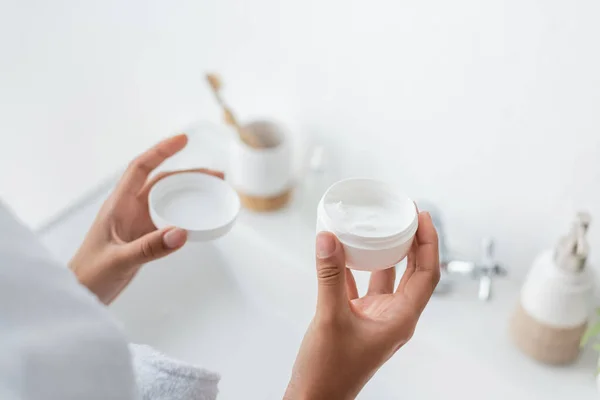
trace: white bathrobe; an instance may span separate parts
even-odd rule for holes
[[[196,400],[215,399],[217,394],[218,375],[167,358],[146,346],[128,345],[122,333],[104,306],[84,287],[79,284],[70,270],[55,263],[33,234],[15,219],[0,202],[0,399],[7,400],[96,400],[165,400],[169,399]]]

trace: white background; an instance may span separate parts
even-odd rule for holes
[[[218,112],[202,78],[205,70],[219,70],[228,86],[227,97],[242,116],[257,113],[292,116],[302,135],[319,137],[345,175],[373,175],[392,181],[415,198],[431,199],[442,209],[453,246],[475,257],[481,235],[490,234],[497,238],[499,257],[511,270],[525,271],[535,254],[565,232],[575,210],[587,209],[600,220],[600,4],[597,0],[413,1],[306,0],[299,2],[278,0],[80,1],[4,0],[0,5],[0,194],[30,226],[38,226],[105,178],[154,141],[200,119],[218,120]],[[600,260],[600,228],[592,228],[592,260]]]

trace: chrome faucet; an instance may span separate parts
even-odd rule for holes
[[[443,269],[444,267],[448,274],[456,274],[469,276],[475,279],[479,279],[478,299],[485,301],[490,300],[492,289],[492,279],[497,276],[504,276],[508,273],[504,268],[497,263],[494,257],[494,241],[490,238],[484,238],[482,241],[482,255],[479,262],[456,260],[449,260],[441,263]]]
[[[498,264],[494,256],[494,242],[492,238],[484,238],[482,241],[482,254],[479,262],[455,259],[449,255],[446,242],[446,238],[440,212],[437,208],[432,205],[419,203],[419,207],[429,212],[431,216],[438,233],[439,243],[440,264],[442,269],[442,275],[439,283],[434,292],[438,294],[450,292],[454,280],[450,277],[456,275],[469,277],[479,280],[478,298],[483,301],[487,301],[491,298],[492,290],[492,281],[494,277],[505,276],[508,271]]]

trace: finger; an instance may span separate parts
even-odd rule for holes
[[[371,273],[371,275],[367,295],[390,294],[393,292],[395,282],[396,274],[396,267],[392,267],[384,270],[376,271]]]
[[[153,231],[132,242],[122,246],[121,255],[125,263],[132,265],[140,265],[163,257],[177,250],[183,246],[187,239],[187,231],[183,229],[170,227],[164,229]]]
[[[414,272],[406,284],[404,292],[413,302],[420,313],[423,310],[430,298],[440,278],[439,256],[438,243],[438,236],[430,215],[426,212],[419,213],[419,227],[417,231],[416,238],[418,242],[418,247],[416,251],[416,264]]]
[[[404,271],[397,288],[396,293],[403,291],[407,283],[412,275],[416,269],[416,252],[418,247],[417,242],[415,237],[412,244],[407,257],[407,262],[405,271]]]
[[[358,291],[355,279],[351,270],[347,269],[346,270],[345,272],[346,276],[346,286],[347,296],[349,300],[353,300],[357,298],[358,298]]]
[[[181,173],[187,173],[191,172],[198,173],[202,173],[214,176],[221,179],[224,179],[224,174],[222,171],[218,171],[205,168],[199,168],[195,169],[187,169],[183,170],[169,171],[161,172],[157,174],[145,184],[139,194],[142,197],[147,197],[148,194],[153,186],[159,181],[165,177]]]
[[[428,212],[423,212],[419,214],[419,227],[416,233],[416,238],[418,246],[416,264],[417,271],[422,271],[426,270],[430,271],[439,272],[439,261],[438,238],[437,232],[430,215]]]
[[[181,134],[169,138],[162,141],[133,160],[128,167],[119,183],[119,187],[136,194],[140,191],[145,184],[150,173],[163,162],[168,158],[172,156],[181,150],[186,146],[188,140],[186,134]]]
[[[327,232],[321,232],[317,235],[316,246],[316,257],[318,284],[318,288],[317,311],[323,315],[330,317],[337,315],[340,310],[348,304],[346,290],[346,273],[345,258],[342,246],[333,233]]]
[[[418,246],[418,241],[415,236],[411,245],[407,258],[407,262],[405,271],[404,271],[397,288],[395,293],[403,292],[406,284],[414,272],[416,268],[416,253]],[[413,201],[418,218],[419,213],[419,209],[417,203]]]

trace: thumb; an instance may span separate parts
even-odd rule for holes
[[[329,232],[321,232],[317,235],[316,244],[316,259],[318,283],[318,292],[317,311],[337,315],[337,312],[347,305],[345,274],[346,274],[345,257],[342,245],[339,242],[335,235]]]
[[[183,246],[187,239],[187,231],[179,228],[170,227],[151,232],[132,242],[124,246],[124,257],[128,263],[135,264],[143,264],[163,257],[175,251]]]

